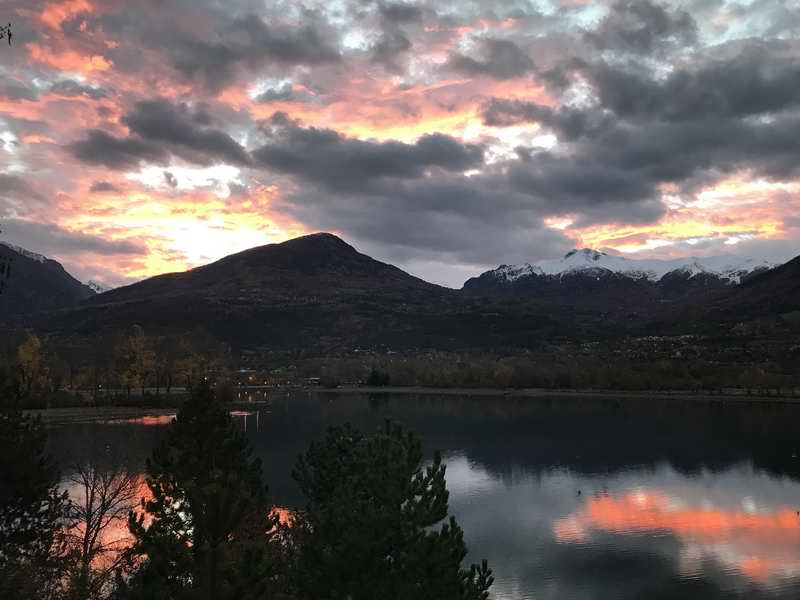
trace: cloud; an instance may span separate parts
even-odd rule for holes
[[[482,108],[482,116],[484,124],[488,126],[501,127],[517,125],[521,123],[534,122],[555,131],[563,138],[570,141],[586,136],[597,136],[615,123],[615,119],[611,118],[605,111],[580,109],[568,107],[555,109],[533,102],[511,99],[491,98]]]
[[[83,253],[97,254],[106,256],[127,255],[146,255],[147,249],[142,242],[123,240],[109,240],[79,232],[70,231],[52,223],[39,223],[18,219],[3,219],[3,232],[6,240],[30,250],[54,257],[70,256]]]
[[[380,38],[371,49],[371,57],[373,61],[382,64],[392,71],[401,71],[400,62],[401,57],[405,54],[412,48],[412,44],[406,33],[394,26],[388,26],[383,32]]]
[[[165,181],[170,187],[175,188],[177,187],[178,183],[177,179],[174,174],[167,170],[164,170],[164,177]]]
[[[266,90],[254,98],[256,102],[262,102],[266,103],[270,102],[279,101],[291,100],[294,98],[293,87],[290,82],[286,82],[278,86]]]
[[[6,79],[8,80],[0,82],[0,97],[15,102],[25,100],[30,101],[34,101],[38,99],[38,92],[22,83],[11,79]]]
[[[193,110],[185,104],[173,104],[166,100],[150,100],[136,103],[133,111],[121,119],[131,131],[147,141],[166,144],[171,151],[192,162],[203,164],[216,160],[242,165],[250,162],[246,150],[224,132],[209,126],[210,116],[202,110]]]
[[[172,57],[174,66],[188,78],[199,80],[208,90],[219,90],[232,82],[239,67],[255,71],[267,64],[274,63],[285,66],[294,65],[315,65],[337,62],[341,57],[336,46],[330,43],[331,32],[323,32],[318,25],[311,23],[297,27],[283,27],[266,23],[258,15],[247,15],[219,28],[213,41],[179,35],[171,44],[166,46]]]
[[[310,229],[338,230],[382,258],[433,273],[556,256],[573,243],[567,238],[613,240],[645,244],[672,226],[694,232],[731,218],[730,230],[787,238],[797,231],[775,189],[796,195],[800,130],[800,60],[792,23],[798,19],[784,3],[689,0],[679,5],[651,0],[592,3],[562,0],[542,12],[526,0],[377,0],[340,3],[198,0],[194,2],[76,3],[12,0],[11,12],[20,10],[20,36],[33,44],[11,54],[0,84],[0,150],[6,175],[2,210],[35,221],[41,217],[103,229],[110,220],[116,237],[132,225],[126,207],[146,196],[159,210],[146,243],[153,249],[146,262],[107,261],[126,273],[155,273],[179,255],[173,239],[194,222],[233,215],[244,230],[270,229],[277,238]],[[233,196],[223,200],[209,185],[194,186],[184,173],[222,164],[238,173]],[[151,162],[152,185],[132,188],[117,182],[114,171],[138,169]],[[712,188],[737,186],[752,180],[747,208]],[[64,149],[89,166],[88,174],[58,153]],[[289,114],[267,120],[273,102]],[[696,194],[711,191],[711,207]]]
[[[712,117],[729,117],[736,118],[800,108],[800,65],[795,55],[787,54],[782,47],[770,48],[758,43],[744,47],[732,57],[720,59],[709,58],[689,67],[675,69],[668,77],[656,80],[647,70],[626,68],[601,62],[584,65],[582,69],[597,92],[601,104],[621,117],[632,119],[660,119],[670,121],[684,121]]]
[[[315,229],[327,229],[341,232],[361,249],[377,257],[411,269],[444,284],[461,287],[453,273],[463,273],[463,269],[448,274],[445,265],[471,265],[474,273],[498,265],[498,261],[519,262],[562,255],[574,245],[563,233],[544,227],[534,199],[511,189],[500,180],[489,178],[468,178],[452,175],[442,179],[420,179],[379,186],[370,193],[352,194],[345,191],[303,191],[278,201],[276,208]]]
[[[420,6],[413,4],[398,2],[381,2],[379,5],[379,12],[384,19],[397,23],[407,23],[420,22],[423,16],[423,12]]]
[[[85,85],[73,80],[63,80],[55,83],[48,89],[49,93],[60,95],[66,97],[70,97],[83,96],[94,100],[98,100],[107,96],[107,92],[103,89]]]
[[[522,76],[534,71],[535,65],[529,56],[514,42],[510,40],[487,38],[482,43],[484,58],[473,58],[460,53],[451,54],[448,65],[453,69],[471,75],[484,75],[499,80],[507,80]]]
[[[622,0],[612,6],[609,12],[595,29],[586,33],[585,38],[598,49],[639,54],[649,54],[662,50],[667,46],[680,48],[696,43],[698,34],[696,22],[687,11],[669,11],[666,6],[646,0]]]
[[[210,126],[212,121],[211,116],[203,110],[159,99],[136,103],[133,110],[122,118],[122,122],[127,125],[132,135],[126,138],[118,138],[99,130],[91,130],[86,139],[73,143],[69,147],[75,157],[84,162],[102,165],[114,169],[124,169],[136,166],[140,161],[161,162],[168,160],[171,155],[176,155],[192,163],[204,165],[223,162],[240,165],[250,163],[248,152],[225,132]]]
[[[41,203],[46,202],[46,197],[30,183],[20,176],[9,174],[0,173],[0,198],[13,199],[25,203],[32,200]]]
[[[118,138],[100,130],[89,130],[86,139],[71,144],[67,147],[77,159],[87,163],[105,166],[111,169],[120,170],[137,166],[143,160],[157,162],[166,160],[169,156],[160,146],[148,143],[136,138]]]
[[[271,118],[274,140],[253,152],[254,162],[263,167],[333,189],[356,191],[367,188],[376,181],[386,178],[411,179],[421,177],[427,169],[436,168],[445,171],[463,171],[480,166],[483,161],[483,149],[476,145],[464,144],[452,137],[440,134],[423,135],[414,145],[395,141],[376,142],[347,138],[332,130],[300,127],[297,123],[290,122],[280,113]]]
[[[108,192],[119,192],[120,190],[113,184],[107,181],[94,181],[88,190],[93,193]]]

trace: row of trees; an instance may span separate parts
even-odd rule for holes
[[[148,392],[158,397],[162,392],[169,396],[174,388],[189,389],[212,373],[222,380],[233,366],[229,349],[202,332],[172,336],[148,337],[139,326],[134,326],[127,333],[95,339],[91,344],[73,346],[40,338],[31,332],[19,332],[8,337],[0,351],[0,391],[14,398],[21,407],[40,407],[71,404],[131,403],[132,394],[142,399]],[[82,394],[76,398],[74,393],[79,390]]]
[[[192,395],[147,463],[143,486],[136,475],[95,465],[77,469],[69,479],[70,494],[60,490],[59,476],[45,453],[46,433],[40,423],[12,409],[0,412],[0,597],[54,600],[292,599],[486,600],[493,576],[485,563],[465,569],[462,564],[467,552],[461,528],[448,514],[445,468],[438,453],[426,468],[419,438],[392,423],[370,437],[348,426],[330,430],[325,439],[312,445],[292,473],[306,497],[305,505],[288,512],[273,505],[261,475],[261,463],[212,391],[204,385]]]
[[[314,359],[298,365],[300,373],[322,373],[332,380],[361,382],[371,386],[391,385],[454,388],[509,388],[635,390],[671,390],[712,392],[735,389],[747,394],[770,395],[795,395],[800,392],[800,373],[796,366],[800,356],[787,357],[784,361],[770,360],[754,364],[726,364],[714,361],[677,359],[637,360],[599,354],[562,356],[557,353],[502,356],[487,354],[454,354],[438,352],[417,356],[372,357],[366,360],[359,358]]]

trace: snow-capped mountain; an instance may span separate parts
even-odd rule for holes
[[[115,288],[108,286],[104,285],[93,280],[89,280],[84,284],[96,293],[100,294],[111,290]]]
[[[611,273],[624,275],[633,279],[645,279],[655,283],[660,281],[668,274],[681,274],[689,278],[701,275],[710,275],[731,284],[738,284],[744,278],[753,273],[770,269],[777,265],[764,261],[732,256],[720,256],[700,258],[695,257],[665,260],[652,259],[648,260],[634,259],[611,255],[591,249],[577,249],[568,253],[561,259],[541,261],[533,264],[526,263],[522,265],[503,265],[482,275],[495,280],[501,284],[513,284],[521,279],[534,276],[553,276],[562,277],[568,274],[582,274],[596,277]]]
[[[0,245],[0,259],[11,263],[10,275],[4,283],[3,292],[0,296],[0,318],[14,319],[27,314],[73,306],[82,301],[95,295],[95,291],[70,275],[60,263],[45,256],[3,241]]]
[[[4,241],[0,241],[0,245],[2,245],[12,250],[18,254],[35,261],[44,264],[48,259],[46,256],[36,253],[30,251],[26,249]]]
[[[615,256],[589,249],[572,250],[560,259],[520,265],[502,265],[466,282],[463,287],[463,292],[472,295],[528,298],[547,301],[582,309],[589,308],[608,314],[638,316],[651,313],[663,304],[694,303],[749,279],[756,274],[775,267],[767,262],[732,256],[662,260],[644,260]]]

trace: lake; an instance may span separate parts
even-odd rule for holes
[[[289,474],[299,454],[329,426],[348,422],[372,432],[387,419],[397,420],[422,435],[428,457],[438,448],[446,461],[451,510],[464,530],[472,562],[487,558],[497,577],[492,596],[499,600],[560,599],[797,599],[800,592],[800,406],[765,403],[724,404],[672,399],[628,400],[386,394],[340,394],[295,392],[276,396],[234,419],[252,441],[277,504],[292,507],[303,501]],[[60,425],[51,428],[51,449],[64,468],[91,455],[123,456],[138,469],[165,431],[165,417],[126,421]]]

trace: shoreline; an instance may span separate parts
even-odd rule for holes
[[[800,396],[770,396],[748,395],[744,392],[711,394],[686,391],[639,391],[527,389],[509,390],[492,388],[382,387],[347,386],[331,389],[312,387],[278,388],[268,390],[268,396],[289,395],[297,393],[335,395],[340,394],[381,394],[459,396],[469,398],[491,397],[496,400],[519,399],[594,399],[600,401],[656,400],[663,401],[714,403],[737,405],[754,404],[800,404]],[[117,407],[111,406],[95,407],[79,407],[24,410],[25,414],[40,416],[46,425],[80,424],[101,421],[121,421],[146,417],[164,417],[176,414],[179,406],[154,408],[138,407]],[[236,401],[230,404],[232,410],[254,408],[266,404],[267,400],[251,402]]]
[[[333,389],[327,389],[315,387],[307,388],[296,388],[300,391],[319,393],[358,393],[427,394],[471,396],[487,396],[507,398],[565,398],[630,399],[671,399],[684,401],[729,402],[745,403],[752,402],[756,403],[771,402],[795,404],[800,402],[800,395],[796,396],[786,395],[782,396],[748,395],[743,391],[738,393],[724,392],[715,394],[687,391],[652,391],[642,390],[630,391],[608,390],[585,390],[575,389],[557,390],[542,388],[509,389],[495,388],[446,388],[424,387],[392,387],[343,386]]]

